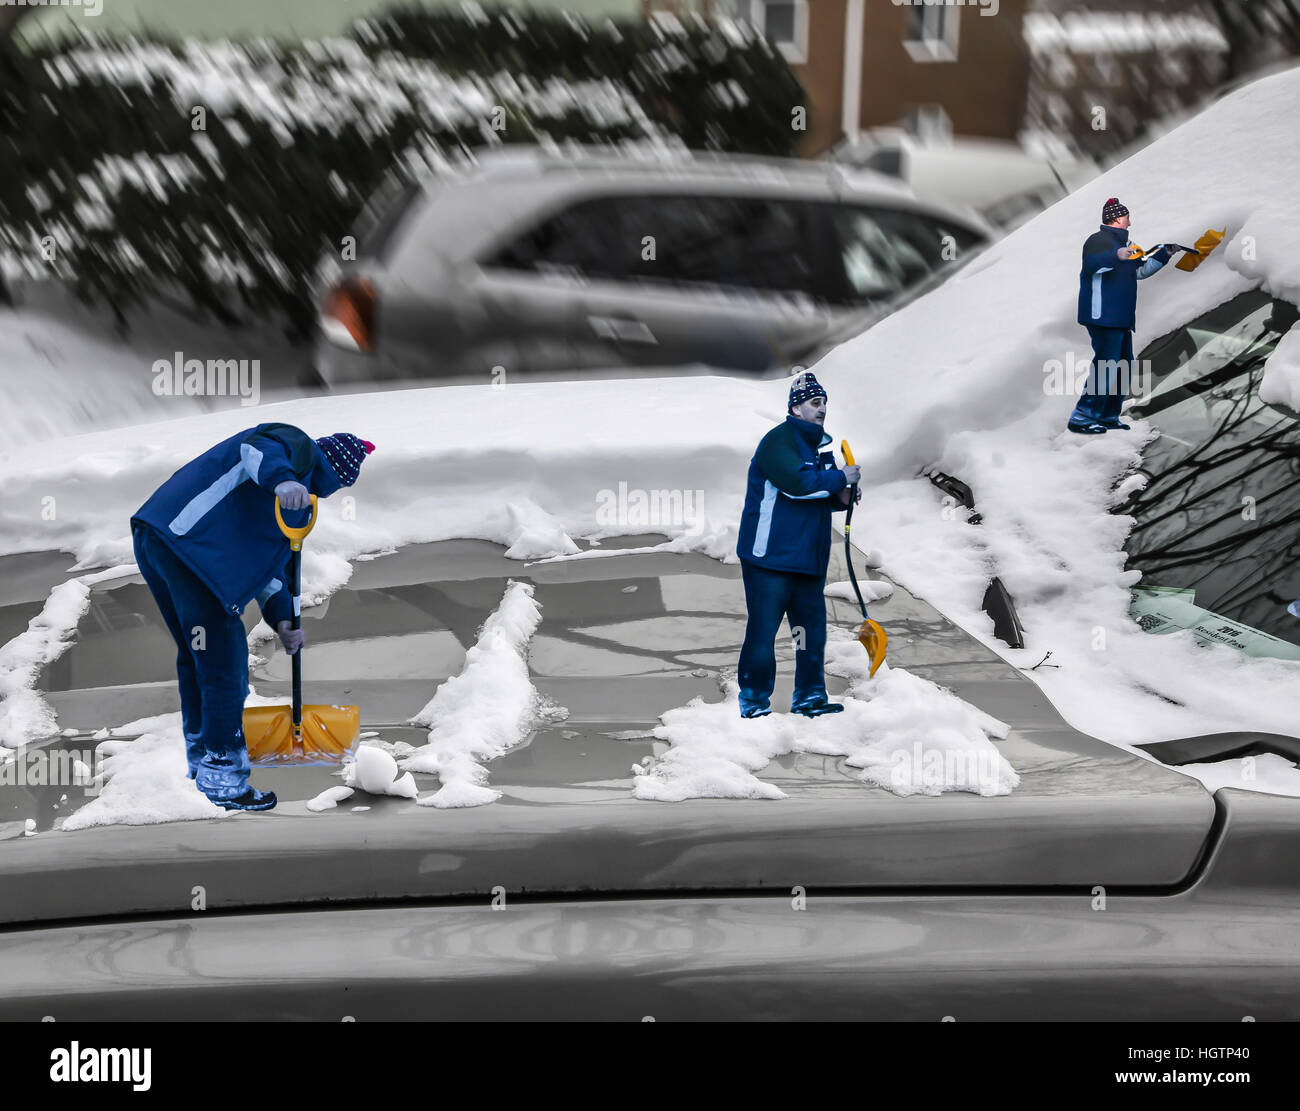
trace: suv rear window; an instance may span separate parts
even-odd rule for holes
[[[369,202],[357,224],[357,257],[382,259],[397,230],[423,191],[423,187],[415,183],[403,183],[388,187]]]
[[[949,237],[957,255],[981,242],[981,237],[963,226],[940,221],[929,216],[904,210],[858,205],[825,205],[832,226],[838,262],[838,300],[850,303],[872,302],[887,299],[915,285],[946,261],[944,254]]]

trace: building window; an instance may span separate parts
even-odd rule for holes
[[[1131,63],[1128,68],[1129,82],[1132,89],[1139,97],[1145,97],[1149,89],[1149,83],[1145,69],[1146,62],[1141,63]]]
[[[932,62],[955,61],[957,57],[959,23],[961,7],[949,5],[913,5],[908,8],[905,36],[903,45],[913,60],[919,62]]]
[[[1186,84],[1188,79],[1188,67],[1186,58],[1179,56],[1174,56],[1168,53],[1162,53],[1160,57],[1160,67],[1166,81],[1170,86],[1174,86]]]
[[[1070,55],[1062,50],[1052,53],[1050,64],[1053,82],[1058,86],[1067,86],[1074,80],[1076,73],[1075,63]]]
[[[751,0],[751,22],[763,32],[768,39],[775,43],[786,60],[792,64],[805,64],[808,60],[808,33],[809,21],[808,0]]]
[[[1099,54],[1093,58],[1092,64],[1095,76],[1102,86],[1110,86],[1116,83],[1119,72],[1117,62],[1113,56],[1106,54]]]

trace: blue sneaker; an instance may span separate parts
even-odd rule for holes
[[[1067,425],[1068,430],[1075,433],[1092,435],[1105,433],[1107,430],[1107,426],[1101,423],[1093,421],[1086,421],[1082,422],[1070,421]]]
[[[742,718],[748,719],[769,716],[771,712],[770,708],[758,706],[751,706],[741,711]]]

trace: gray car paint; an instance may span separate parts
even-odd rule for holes
[[[339,624],[356,626],[346,596],[382,581],[390,594],[437,580],[455,584],[455,598],[477,605],[426,613],[425,620],[451,628],[467,641],[501,595],[507,577],[534,578],[545,618],[532,649],[554,661],[533,677],[540,690],[572,710],[571,719],[531,738],[527,783],[512,782],[512,764],[498,761],[491,779],[505,797],[490,807],[438,811],[393,798],[369,799],[370,812],[311,813],[305,801],[337,781],[328,767],[259,770],[257,780],[283,800],[275,812],[200,822],[56,832],[0,841],[0,915],[10,922],[177,911],[196,882],[207,887],[209,906],[225,908],[351,899],[474,897],[502,884],[509,890],[575,893],[790,887],[1052,887],[1062,885],[1176,886],[1187,878],[1207,839],[1215,808],[1197,781],[1070,729],[1030,681],[899,587],[876,615],[892,630],[891,661],[942,683],[1014,728],[998,747],[1024,777],[1010,796],[901,797],[863,785],[836,758],[784,756],[763,773],[790,795],[785,801],[699,799],[673,805],[632,799],[630,768],[648,746],[609,737],[701,694],[717,699],[716,667],[699,667],[701,620],[727,621],[738,644],[745,609],[736,568],[701,557],[657,555],[520,566],[489,544],[454,543],[405,552],[402,564],[360,564],[352,582],[330,600]],[[308,684],[306,700],[357,699],[369,720],[394,721],[419,709],[437,681],[399,685],[387,680],[366,681]],[[671,648],[647,652],[627,618],[650,620]],[[597,776],[579,758],[563,759],[566,743],[600,762]],[[832,601],[833,620],[853,628],[853,607]],[[593,675],[591,639],[602,632],[602,671]],[[621,775],[607,774],[622,745],[628,746]],[[143,684],[147,701],[167,692],[165,684]],[[685,611],[665,609],[664,582]],[[410,739],[409,734],[380,729],[383,739]],[[831,577],[843,575],[837,548]],[[721,645],[727,663],[738,645]]]
[[[1100,904],[1098,890],[1023,894],[857,894],[775,891],[768,895],[520,902],[509,896],[494,910],[487,895],[468,904],[265,914],[180,913],[154,919],[36,929],[0,935],[0,1020],[224,1019],[407,1020],[896,1020],[1294,1021],[1300,1014],[1300,963],[1294,926],[1300,866],[1286,847],[1294,841],[1295,801],[1225,789],[1218,793],[1223,829],[1194,885],[1176,894],[1110,894]]]

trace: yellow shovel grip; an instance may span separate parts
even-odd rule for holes
[[[310,494],[311,515],[306,525],[301,527],[293,528],[286,525],[281,514],[281,509],[279,497],[275,498],[275,515],[278,526],[284,535],[290,542],[291,551],[300,551],[303,539],[311,532],[317,518],[318,498],[316,494]]]
[[[841,451],[847,465],[851,466],[856,464],[847,440],[841,440]]]

